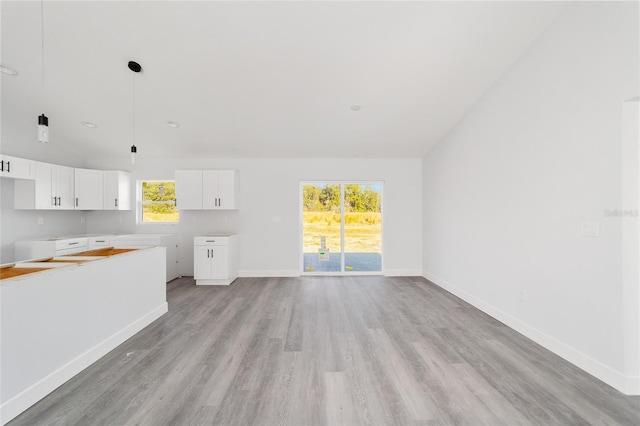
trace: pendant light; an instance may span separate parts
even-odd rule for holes
[[[44,19],[43,6],[44,0],[41,0],[41,54],[42,76],[42,102],[44,105],[45,81],[45,72],[44,49]],[[43,112],[38,118],[38,141],[41,143],[49,143],[49,137],[48,118]]]
[[[131,155],[131,163],[136,164],[137,148],[135,145],[136,134],[135,115],[136,111],[135,104],[135,78],[136,74],[142,71],[141,65],[134,61],[128,61],[128,67],[133,73],[133,134],[133,144],[130,149]]]
[[[42,143],[48,143],[49,141],[48,121],[48,117],[46,115],[42,114],[42,115],[38,116],[38,141]]]

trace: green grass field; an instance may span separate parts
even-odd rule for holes
[[[381,213],[366,212],[362,213],[345,213],[345,252],[354,253],[381,253],[381,238],[382,232]],[[320,236],[326,237],[326,243],[331,252],[340,252],[340,214],[329,212],[303,212],[303,252],[308,253],[316,252],[321,246]]]
[[[179,212],[175,211],[168,213],[160,213],[151,211],[150,206],[145,204],[143,211],[143,222],[148,223],[152,223],[156,222],[160,223],[167,222],[179,222]]]

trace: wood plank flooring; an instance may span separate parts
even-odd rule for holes
[[[10,425],[64,424],[69,425],[513,425],[640,425],[640,397],[627,397],[422,278],[368,277],[239,278],[231,287],[196,287],[192,279],[176,279],[168,285],[169,312],[15,419]]]

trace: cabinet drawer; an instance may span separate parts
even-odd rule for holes
[[[93,238],[89,238],[88,242],[89,248],[100,247],[110,246],[111,244],[111,239],[108,237],[91,237]]]
[[[87,248],[87,238],[75,238],[73,239],[67,239],[59,240],[55,242],[55,251],[77,248]]]
[[[212,237],[194,237],[194,245],[200,246],[204,245],[209,246],[228,246],[230,237],[226,236],[222,236],[218,237],[210,236]]]

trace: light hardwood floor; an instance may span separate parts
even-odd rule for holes
[[[239,279],[229,287],[196,287],[192,279],[176,279],[168,285],[169,313],[161,318],[16,418],[11,425],[55,424],[68,425],[208,425],[355,425],[359,424],[444,425],[640,425],[640,397],[627,397],[422,278],[348,277],[306,277],[302,278],[259,278]]]

